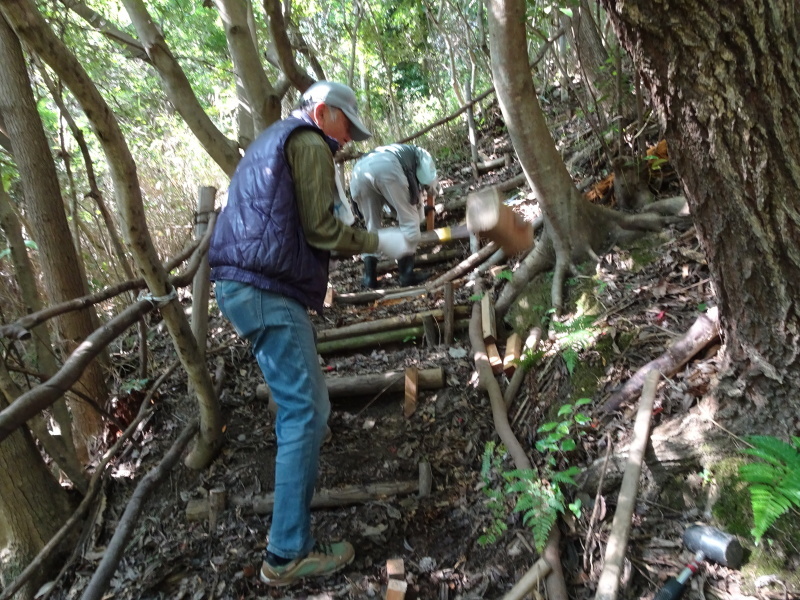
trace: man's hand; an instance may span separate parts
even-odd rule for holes
[[[414,253],[414,248],[408,242],[403,234],[397,228],[379,229],[378,234],[379,241],[377,249],[391,259],[395,259]]]

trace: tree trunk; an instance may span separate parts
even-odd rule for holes
[[[150,291],[152,304],[159,307],[172,339],[175,348],[197,397],[201,422],[199,435],[192,451],[187,457],[186,464],[192,468],[203,468],[213,460],[222,442],[222,421],[216,396],[207,367],[203,361],[190,326],[153,244],[144,214],[144,205],[135,163],[118,123],[110,109],[74,56],[54,34],[34,6],[24,0],[0,0],[0,10],[21,38],[62,78],[82,107],[87,117],[91,121],[105,152],[114,186],[119,214],[123,220],[126,237]]]
[[[216,0],[215,4],[222,20],[237,79],[245,90],[251,117],[254,123],[256,135],[272,123],[280,118],[280,100],[268,80],[262,65],[257,48],[254,43],[254,37],[251,33],[248,20],[248,11],[249,3],[241,0]]]
[[[66,491],[60,487],[48,470],[26,429],[20,428],[0,444],[0,471],[4,474],[0,479],[0,553],[3,557],[0,573],[0,587],[6,588],[36,555],[39,551],[58,530],[71,514]],[[14,596],[15,600],[31,600],[39,586],[52,577],[48,569],[43,569]],[[0,394],[0,408],[5,408],[7,404]]]
[[[0,111],[4,114],[13,150],[13,155],[19,171],[34,237],[39,245],[44,284],[51,303],[55,304],[86,295],[88,287],[75,266],[80,259],[75,250],[65,214],[56,170],[36,107],[19,40],[4,18],[0,18],[0,63],[5,65],[4,74],[0,81]],[[73,411],[76,447],[82,460],[88,460],[88,444],[101,430],[102,422],[98,414],[85,402],[79,400],[69,403]],[[68,354],[94,330],[93,323],[97,319],[91,308],[62,315],[56,320]],[[102,406],[106,401],[107,391],[102,370],[98,363],[92,363],[80,380],[80,390]]]
[[[614,1],[602,0],[616,31],[648,86],[669,146],[671,161],[680,175],[700,239],[705,250],[720,309],[720,320],[730,363],[728,377],[722,379],[720,392],[732,398],[744,399],[725,408],[733,430],[797,436],[799,399],[795,391],[800,380],[800,321],[796,305],[800,292],[800,218],[797,211],[800,183],[800,17],[795,0],[776,0],[760,3]]]

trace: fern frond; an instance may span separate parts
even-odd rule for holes
[[[754,448],[746,448],[742,450],[743,453],[754,456],[775,465],[786,465],[791,470],[795,469],[800,469],[800,454],[796,448],[780,439],[770,436],[748,436],[747,441],[753,444]]]
[[[782,467],[778,467],[768,464],[757,462],[740,465],[739,470],[739,475],[741,479],[749,483],[759,483],[769,485],[776,483],[785,477],[787,471]]]
[[[774,491],[768,487],[757,484],[750,487],[750,491],[754,520],[754,525],[753,533],[757,544],[765,532],[777,519],[789,510],[791,504],[786,497],[774,493]]]

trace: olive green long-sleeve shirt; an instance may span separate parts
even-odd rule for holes
[[[316,132],[309,130],[300,130],[291,135],[285,146],[286,158],[291,169],[300,219],[307,241],[311,246],[324,250],[335,251],[342,254],[375,253],[379,244],[377,234],[349,227],[334,217],[333,212],[334,197],[338,194],[335,183],[335,168],[331,151],[325,140]]]

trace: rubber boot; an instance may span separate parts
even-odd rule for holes
[[[362,280],[362,286],[371,289],[378,289],[377,274],[378,257],[372,256],[363,256],[364,270],[364,274]]]
[[[399,275],[399,282],[402,287],[415,286],[424,282],[429,278],[430,273],[426,271],[414,272],[415,259],[414,255],[408,255],[397,259]]]

